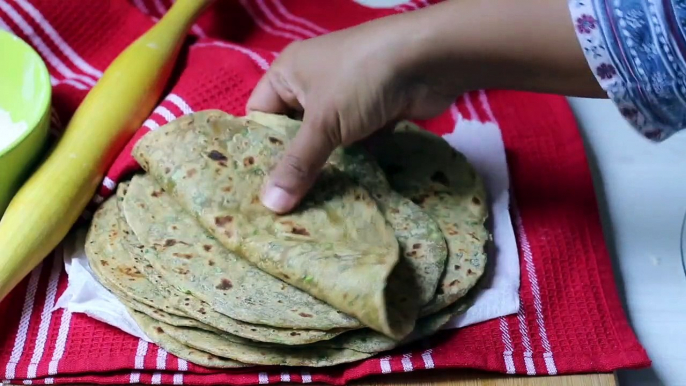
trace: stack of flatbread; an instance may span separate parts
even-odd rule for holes
[[[386,145],[372,154],[358,147],[337,150],[309,194],[295,212],[279,216],[262,207],[258,195],[265,178],[301,125],[285,116],[255,113],[239,118],[215,110],[189,114],[143,137],[132,152],[146,172],[119,185],[116,195],[104,202],[95,214],[85,245],[89,262],[99,281],[127,307],[132,317],[155,343],[175,355],[202,366],[232,368],[253,365],[327,366],[360,360],[433,334],[452,317],[468,308],[473,288],[484,271],[486,261],[485,246],[490,236],[483,224],[488,214],[483,183],[465,158],[440,138],[406,122],[399,124]]]

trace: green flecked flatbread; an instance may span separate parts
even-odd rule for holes
[[[433,314],[423,317],[418,320],[412,333],[400,342],[391,339],[377,332],[368,329],[353,331],[343,334],[329,341],[318,342],[311,345],[316,346],[335,348],[345,348],[362,352],[373,353],[386,351],[415,342],[432,335],[443,327],[452,318],[465,312],[473,304],[473,297],[466,296],[447,307]]]
[[[208,327],[194,319],[170,314],[157,308],[146,305],[133,300],[128,299],[127,294],[112,292],[122,304],[128,308],[144,314],[153,319],[174,326],[208,329]]]
[[[433,299],[441,275],[444,269],[447,256],[447,246],[438,224],[420,208],[408,199],[392,190],[382,170],[366,152],[356,146],[345,150],[341,149],[336,151],[329,161],[350,176],[368,190],[378,206],[382,214],[394,231],[399,244],[401,257],[399,264],[404,265],[398,268],[402,273],[391,276],[395,281],[389,283],[389,290],[393,292],[402,292],[418,297],[420,305],[426,304]],[[284,116],[259,112],[252,112],[244,118],[249,126],[251,121],[281,131],[287,138],[293,138],[299,129],[302,122]],[[401,299],[398,306],[403,307],[405,302]]]
[[[224,357],[231,358],[247,363],[266,365],[310,366],[327,366],[364,359],[381,352],[407,345],[432,335],[448,322],[453,317],[464,312],[471,305],[472,297],[468,296],[454,303],[435,314],[423,318],[418,321],[413,332],[401,342],[395,341],[375,331],[368,329],[348,332],[331,340],[300,346],[286,346],[254,342],[227,334],[218,334],[206,331],[190,328],[167,326],[165,330],[174,338],[192,347]]]
[[[154,176],[170,194],[225,246],[261,269],[355,317],[364,324],[393,338],[401,339],[412,330],[418,310],[418,301],[403,307],[387,307],[386,281],[398,262],[399,248],[392,228],[387,224],[370,194],[340,170],[330,165],[324,168],[310,193],[293,214],[278,216],[261,205],[258,196],[265,177],[283,151],[287,138],[278,131],[263,126],[250,128],[242,121],[222,112],[206,111],[184,117],[142,138],[135,147],[133,154],[146,171]]]
[[[138,239],[146,246],[144,250],[145,256],[156,256],[147,259],[157,273],[167,282],[183,293],[193,296],[208,304],[211,309],[240,321],[261,325],[288,328],[329,330],[337,328],[350,328],[359,327],[359,322],[307,294],[263,272],[224,248],[211,236],[167,194],[147,175],[133,177],[124,199],[123,205],[126,218]]]
[[[389,283],[389,289],[396,283],[395,291],[415,292],[411,295],[418,297],[421,305],[426,304],[433,299],[441,275],[444,269],[447,256],[447,248],[445,240],[436,222],[427,215],[421,208],[391,189],[380,170],[378,175],[374,172],[377,167],[370,159],[366,161],[366,155],[350,149],[341,156],[340,166],[342,170],[351,175],[369,190],[387,221],[394,230],[400,249],[401,256],[399,263],[406,266],[405,278],[400,277],[393,283]],[[416,282],[416,288],[407,287]]]
[[[229,317],[213,310],[208,303],[203,302],[192,295],[182,293],[170,285],[154,268],[151,262],[159,259],[153,248],[147,248],[138,240],[121,213],[119,226],[124,233],[123,246],[130,254],[124,258],[131,258],[135,267],[146,275],[149,280],[164,297],[155,299],[156,304],[170,304],[197,321],[195,326],[185,324],[189,326],[209,330],[215,329],[256,341],[296,345],[330,339],[344,331],[342,330],[328,330],[330,331],[300,329],[300,330],[274,328],[240,321]],[[153,310],[153,314],[140,309],[137,304],[130,306],[157,320],[176,326],[184,325],[161,318],[167,316],[157,310]],[[118,203],[122,204],[128,191],[128,182],[119,185],[117,192]]]
[[[155,343],[168,352],[180,358],[188,361],[197,365],[214,368],[240,368],[250,366],[230,359],[223,358],[189,347],[174,339],[166,333],[165,329],[166,325],[134,310],[129,309],[129,313],[148,337]]]
[[[197,329],[168,326],[164,326],[164,330],[173,338],[186,345],[222,357],[236,360],[245,363],[260,365],[303,366],[316,367],[333,366],[339,364],[358,361],[372,356],[376,353],[366,353],[353,350],[304,346],[296,347],[292,346],[270,347],[263,345],[253,345],[237,341],[235,337],[231,339],[209,332]]]
[[[452,148],[445,140],[405,121],[399,125],[384,146],[375,149],[375,156],[387,175],[394,189],[412,200],[437,222],[446,239],[449,253],[447,263],[434,299],[422,308],[421,315],[430,314],[445,307],[465,295],[483,274],[486,263],[486,255],[485,246],[489,239],[489,234],[484,225],[488,215],[485,188],[482,181],[463,155]]]
[[[186,317],[186,314],[173,306],[164,302],[164,297],[158,290],[135,265],[124,247],[123,240],[126,235],[119,227],[119,221],[120,214],[115,197],[110,197],[99,208],[94,215],[91,226],[86,237],[85,250],[91,269],[100,283],[112,292],[118,297],[139,303],[136,309],[150,314],[156,309],[165,311],[172,316]],[[171,319],[166,319],[167,322],[172,323]]]

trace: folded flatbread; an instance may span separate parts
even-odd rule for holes
[[[247,127],[244,121],[219,111],[208,111],[188,115],[148,134],[138,142],[133,152],[138,161],[182,207],[190,213],[224,246],[264,271],[324,301],[347,314],[355,317],[365,325],[396,339],[401,339],[413,329],[418,310],[418,303],[400,307],[387,307],[387,282],[399,259],[399,247],[392,228],[387,224],[375,201],[368,192],[345,173],[331,165],[326,166],[316,184],[295,213],[280,216],[261,206],[258,196],[265,177],[280,157],[288,138],[278,131],[262,126]]]
[[[464,156],[451,147],[444,139],[407,122],[403,122],[397,126],[385,145],[374,149],[374,153],[394,189],[414,202],[437,222],[446,239],[449,253],[445,269],[433,300],[422,308],[421,315],[430,314],[447,306],[465,295],[477,282],[484,272],[487,257],[485,248],[490,236],[484,224],[488,214],[486,191],[483,182]]]

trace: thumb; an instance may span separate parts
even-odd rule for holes
[[[311,119],[306,112],[302,126],[271,173],[262,191],[261,199],[264,206],[277,213],[282,214],[294,209],[312,186],[316,179],[321,169],[333,151],[341,144],[338,124],[331,124],[327,125],[325,120]]]

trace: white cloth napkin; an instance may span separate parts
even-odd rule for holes
[[[488,257],[490,266],[480,292],[477,296],[474,305],[467,312],[454,318],[443,328],[457,328],[516,313],[519,308],[520,266],[517,246],[509,210],[509,178],[504,145],[499,127],[495,123],[466,120],[459,117],[453,133],[445,135],[444,139],[465,156],[484,180],[488,193],[491,212],[491,222],[490,227],[494,240],[494,247],[489,252]]]
[[[152,341],[146,336],[126,310],[125,306],[112,294],[96,280],[86,257],[84,248],[87,229],[81,228],[69,236],[64,242],[64,263],[68,278],[68,287],[55,304],[55,309],[63,308],[73,313],[83,313],[95,319],[120,329],[125,332],[150,342]]]
[[[509,202],[509,181],[504,146],[499,128],[496,124],[466,120],[459,118],[454,132],[444,137],[450,144],[465,155],[485,181],[488,191],[491,208],[490,227],[493,233],[495,248],[488,253],[489,265],[484,282],[473,306],[465,313],[456,317],[447,324],[445,328],[458,328],[515,313],[519,307],[519,288],[520,278],[518,253],[513,228],[508,210]],[[94,318],[145,340],[150,341],[127,313],[123,305],[94,278],[83,249],[85,233],[82,229],[66,243],[64,256],[66,269],[68,276],[68,287],[58,301],[56,307],[79,313],[84,313]]]

